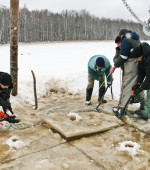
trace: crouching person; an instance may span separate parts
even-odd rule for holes
[[[18,123],[19,121],[14,114],[12,110],[11,105],[9,100],[11,91],[13,87],[12,79],[10,75],[9,74],[4,72],[0,72],[0,105],[2,109],[1,108],[0,115],[0,121],[6,120],[7,121],[11,123]]]
[[[132,87],[133,91],[134,89],[134,94],[136,95],[142,91],[145,90],[147,90],[147,97],[146,102],[144,106],[144,109],[139,110],[135,111],[135,114],[139,115],[141,118],[145,119],[149,119],[150,117],[150,48],[149,44],[145,43],[142,43],[140,46],[133,49],[133,52],[136,57],[138,57],[137,60],[139,62],[138,69],[138,80],[137,84]]]
[[[109,75],[109,70],[110,72],[111,65],[109,61],[105,56],[101,55],[95,55],[89,60],[88,65],[88,83],[86,91],[86,100],[85,104],[88,105],[92,104],[91,103],[91,98],[93,90],[94,84],[94,80],[100,81],[99,82],[99,92],[98,101],[102,101],[100,102],[105,103],[107,102],[103,97],[103,95],[105,91],[105,75],[107,79],[107,85],[109,88],[112,84],[112,75]]]

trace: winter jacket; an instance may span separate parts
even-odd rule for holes
[[[141,85],[141,88],[144,90],[149,90],[150,88],[150,48],[149,44],[145,43],[143,43],[141,44],[143,52],[143,56],[141,62],[139,62],[138,69],[138,83],[142,84]]]
[[[105,56],[101,55],[96,55],[94,56],[89,60],[88,65],[88,72],[93,79],[96,80],[100,80],[100,77],[105,74],[107,78],[107,82],[110,82],[112,78],[112,75],[109,75],[110,70],[111,66],[110,62],[109,61]],[[96,65],[96,60],[98,57],[102,57],[104,60],[104,67],[102,69],[98,69]]]
[[[2,106],[6,108],[6,109],[10,107],[10,103],[9,100],[11,91],[13,87],[13,84],[12,84],[7,88],[9,89],[5,88],[7,89],[4,88],[4,89],[0,87],[0,106]],[[0,72],[1,75],[3,72]]]
[[[127,60],[129,58],[135,58],[135,56],[131,53],[133,52],[131,52],[133,48],[140,46],[140,44],[139,35],[135,32],[130,32],[132,33],[127,33],[126,36],[126,38],[123,38],[121,42],[120,56],[117,61],[116,61],[114,65],[117,67],[121,67]]]
[[[115,55],[113,59],[114,64],[115,63],[120,55],[120,48],[118,46],[114,49],[116,49],[116,51]]]

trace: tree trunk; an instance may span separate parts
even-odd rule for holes
[[[19,12],[19,0],[10,0],[10,73],[12,77],[13,83],[14,86],[12,91],[12,95],[15,96],[17,95],[18,87],[17,89],[18,85],[18,34]]]

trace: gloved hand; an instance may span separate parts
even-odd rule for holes
[[[101,78],[99,80],[100,85],[101,84],[105,81]]]
[[[133,89],[134,91],[140,87],[140,84],[136,84],[132,87],[132,91]]]
[[[134,94],[136,95],[142,91],[144,90],[140,87],[134,90]]]
[[[116,50],[120,50],[120,46],[119,48],[117,45]]]
[[[107,82],[107,86],[110,87],[112,86],[112,82],[110,81],[111,82]]]

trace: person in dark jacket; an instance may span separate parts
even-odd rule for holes
[[[119,113],[120,114],[125,106],[128,100],[131,95],[132,91],[132,87],[137,81],[138,63],[136,60],[135,56],[132,54],[131,50],[136,47],[140,46],[140,43],[139,36],[136,32],[132,32],[132,31],[126,29],[122,29],[121,31],[120,29],[119,35],[121,39],[120,57],[119,55],[119,57],[112,68],[111,67],[110,74],[112,74],[115,70],[116,68],[124,66],[123,67],[124,71],[123,72],[122,82],[121,93],[119,102],[118,107],[113,108],[114,113],[116,113],[117,118]],[[141,108],[144,107],[145,102],[144,93],[140,93],[137,97],[140,102],[141,106],[140,106]]]
[[[137,84],[136,84],[131,88],[134,90],[134,94],[136,95],[140,93],[141,91],[146,90],[147,90],[147,97],[145,105],[143,110],[139,110],[135,111],[135,113],[144,119],[149,119],[150,117],[150,47],[148,43],[143,43],[139,46],[141,47],[134,48],[133,51],[134,54],[137,58],[138,56],[137,61],[139,61],[138,70],[138,79]]]
[[[105,91],[105,75],[107,79],[107,85],[109,88],[112,84],[112,75],[109,75],[110,70],[111,66],[110,62],[109,61],[105,56],[101,55],[95,55],[89,60],[88,65],[88,83],[86,91],[86,100],[85,104],[88,105],[92,104],[91,103],[91,98],[93,90],[94,84],[94,80],[98,80],[99,82],[99,96],[98,101],[102,100],[102,103],[106,103],[107,101],[102,97]]]
[[[115,42],[117,46],[115,49],[116,49],[116,51],[115,55],[113,59],[114,65],[115,63],[115,61],[116,63],[120,55],[121,41],[121,37],[119,36],[117,36],[115,40]],[[130,102],[130,104],[135,103],[139,103],[139,102],[136,96],[134,96]],[[123,65],[121,67],[122,73],[121,77],[123,77],[124,72]],[[114,108],[116,108],[115,106]]]
[[[120,55],[121,41],[120,35],[119,37],[118,35],[115,40],[115,42],[117,46],[115,49],[116,50],[115,55],[113,59],[114,64],[115,63],[119,57]]]
[[[16,116],[13,113],[10,102],[10,94],[13,87],[12,79],[10,75],[10,74],[4,72],[0,72],[0,107],[1,105],[3,112],[4,110],[4,118],[2,114],[1,116],[1,120],[0,121],[1,121],[7,117],[9,119],[5,119],[7,120],[10,121],[8,120],[12,119],[10,120],[15,119]]]

